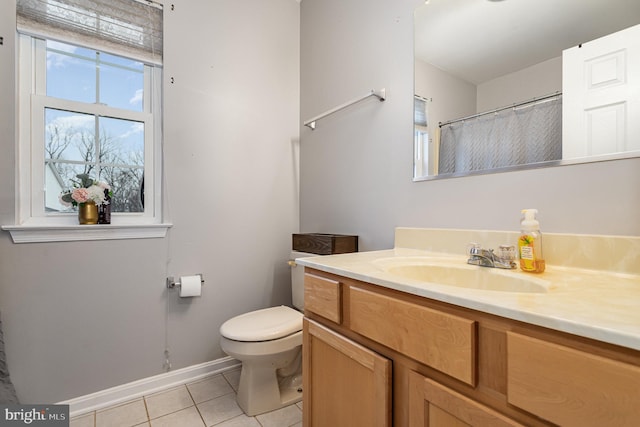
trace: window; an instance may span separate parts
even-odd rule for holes
[[[20,76],[22,80],[20,96],[20,115],[31,119],[21,121],[29,127],[20,129],[21,143],[27,144],[26,139],[30,139],[30,178],[33,190],[30,196],[30,220],[39,223],[70,223],[64,219],[75,214],[73,210],[62,205],[59,200],[60,192],[73,186],[77,174],[86,173],[96,179],[110,184],[114,194],[112,198],[112,217],[115,222],[119,214],[127,215],[126,221],[132,223],[148,222],[154,216],[153,194],[143,194],[143,178],[148,189],[153,187],[155,125],[153,105],[158,103],[153,97],[152,87],[159,78],[159,72],[154,66],[100,51],[58,42],[22,35],[20,41]]]
[[[139,237],[130,228],[137,226],[144,228],[161,222],[160,184],[161,180],[161,67],[158,58],[158,34],[161,24],[148,31],[135,19],[147,20],[158,6],[131,0],[66,1],[42,0],[28,1],[18,0],[19,58],[19,91],[18,95],[19,139],[18,181],[20,186],[17,220],[18,226],[2,227],[10,231],[16,242],[16,236],[12,230],[72,228],[74,233],[55,240],[85,240],[76,232],[88,226],[77,226],[77,213],[59,201],[61,192],[72,187],[77,175],[85,173],[98,180],[106,182],[112,187],[112,226],[99,226],[110,230],[97,237],[95,231],[85,239],[118,238],[116,230],[128,228],[123,237]],[[70,21],[63,29],[72,33],[59,33],[60,21]],[[145,40],[140,53],[135,51],[138,40]],[[115,33],[114,40],[106,40],[105,32]],[[141,11],[137,15],[127,8],[133,5]],[[78,23],[87,26],[78,34]],[[41,23],[50,17],[53,24]],[[140,237],[160,237],[147,235],[144,231]],[[68,41],[82,40],[82,45]],[[145,37],[145,30],[154,37]]]
[[[44,129],[44,136],[40,131],[31,137],[43,143],[44,213],[67,212],[72,209],[60,203],[59,198],[61,191],[72,187],[77,175],[83,173],[109,184],[113,192],[112,203],[112,214],[124,212],[144,213],[142,190],[142,182],[145,166],[145,133],[153,133],[153,116],[148,105],[144,88],[151,85],[144,79],[151,76],[151,67],[137,61],[63,43],[34,39],[36,55],[47,55],[43,60],[34,61],[44,69],[35,71],[35,75],[44,77],[43,85],[36,83],[35,88],[43,88],[43,94],[36,93],[37,101],[32,109],[33,129]]]
[[[428,124],[428,107],[427,102],[430,100],[414,94],[414,178],[418,178],[430,174],[429,167],[429,152],[430,142]]]

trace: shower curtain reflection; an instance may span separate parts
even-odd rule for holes
[[[493,113],[480,115],[476,117],[446,124],[441,127],[439,150],[439,175],[460,173],[507,167],[562,159],[562,102],[559,96],[531,104],[500,110]]]

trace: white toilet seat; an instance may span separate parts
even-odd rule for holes
[[[262,356],[268,356],[288,351],[302,345],[302,330],[281,338],[274,340],[255,342],[238,341],[222,337],[220,343],[224,352],[233,357],[240,360]]]
[[[303,314],[292,308],[285,306],[278,306],[254,311],[234,317],[224,322],[220,328],[220,332],[223,337],[231,340],[245,342],[258,342],[276,340],[293,334],[302,330],[302,324]]]

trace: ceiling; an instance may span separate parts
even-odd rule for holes
[[[419,7],[415,13],[415,43],[416,57],[456,76],[473,83],[478,84],[561,55],[563,50],[627,27],[640,23],[640,0],[446,0],[429,0],[428,4]]]

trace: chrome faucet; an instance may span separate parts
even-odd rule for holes
[[[468,247],[468,252],[469,258],[467,261],[468,264],[486,267],[508,269],[514,269],[518,267],[515,261],[515,247],[507,245],[500,245],[497,255],[493,249],[483,249],[478,243],[471,243]]]

